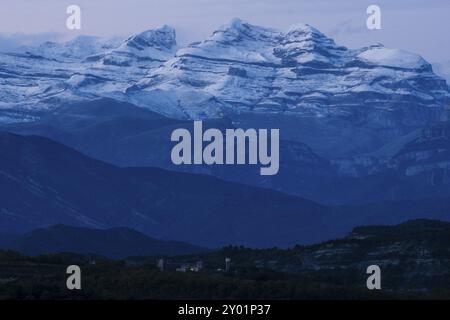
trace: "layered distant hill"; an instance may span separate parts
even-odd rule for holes
[[[119,166],[134,167],[158,167],[170,170],[212,175],[227,180],[275,190],[299,196],[326,204],[361,204],[382,201],[416,200],[450,196],[450,122],[439,122],[425,126],[397,139],[392,140],[376,151],[355,156],[328,158],[319,155],[308,144],[284,139],[281,134],[280,149],[280,170],[278,175],[261,177],[259,173],[259,166],[250,165],[230,166],[177,166],[172,164],[170,157],[171,149],[174,144],[170,142],[171,132],[178,127],[192,130],[192,121],[172,119],[134,105],[109,99],[101,99],[88,102],[73,103],[60,107],[32,122],[4,124],[0,128],[23,135],[35,135],[44,136],[73,148],[93,158]],[[205,120],[203,126],[224,129],[238,126],[228,118]]]
[[[1,132],[0,137],[0,200],[0,233],[20,232],[56,224],[63,224],[95,228],[130,227],[160,239],[180,240],[199,245],[210,246],[238,243],[254,246],[286,245],[299,241],[313,241],[321,239],[328,232],[338,234],[339,230],[328,229],[323,223],[331,227],[326,220],[327,210],[322,206],[310,201],[272,191],[226,182],[207,176],[177,173],[151,168],[120,168],[87,157],[69,148],[42,137],[33,136],[27,137]],[[318,234],[317,229],[323,229],[324,234]]]
[[[98,255],[110,258],[124,258],[132,256],[167,256],[193,254],[206,253],[208,249],[191,245],[186,243],[171,241],[162,241],[147,236],[134,230],[126,228],[100,229],[91,229],[61,225],[57,225],[44,229],[37,229],[23,235],[4,237],[3,242],[0,236],[0,248],[11,250],[18,251],[24,254],[35,255],[57,253],[74,253]]]
[[[0,133],[0,234],[22,233],[34,229],[58,224],[94,228],[106,228],[125,227],[132,228],[158,239],[182,241],[206,247],[214,247],[230,244],[237,244],[255,247],[289,246],[300,243],[312,243],[344,235],[357,225],[372,224],[392,224],[415,218],[427,217],[450,221],[450,199],[445,197],[415,201],[388,202],[356,206],[328,207],[311,201],[274,191],[227,182],[209,176],[174,172],[153,168],[120,168],[88,157],[74,150],[43,137],[31,136],[26,137],[8,133]]]

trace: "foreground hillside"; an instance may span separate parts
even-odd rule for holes
[[[138,257],[115,261],[95,256],[67,254],[48,255],[31,258],[11,252],[0,252],[0,298],[7,299],[188,299],[309,299],[313,298],[336,299],[362,298],[367,299],[390,298],[450,298],[450,252],[448,245],[450,238],[450,223],[429,220],[416,220],[395,226],[358,227],[346,238],[310,246],[297,246],[287,250],[276,249],[254,250],[241,247],[227,247],[213,253],[165,258],[165,268],[162,272],[155,266],[159,257]],[[82,291],[70,291],[65,288],[66,275],[65,270],[69,264],[79,264],[82,269]],[[366,288],[366,268],[373,264],[380,265],[382,290],[371,291]],[[184,267],[187,271],[200,261],[202,268],[198,271],[175,272],[176,268]],[[227,273],[224,269],[225,258],[231,258],[231,266]]]

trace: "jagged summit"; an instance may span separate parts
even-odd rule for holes
[[[250,24],[237,17],[234,17],[227,23],[223,25],[218,29],[221,30],[232,29],[241,30],[242,30],[245,24],[247,28]]]
[[[235,39],[244,40],[245,38],[253,40],[267,40],[270,38],[275,41],[283,41],[283,38],[299,38],[303,37],[304,39],[323,38],[321,39],[328,38],[317,29],[308,24],[300,23],[291,26],[285,31],[278,30],[266,27],[254,25],[246,21],[244,21],[239,18],[233,18],[231,21],[223,25],[213,32],[212,39],[219,40],[221,36],[225,35],[234,37]]]
[[[280,34],[276,30],[269,28],[253,25],[238,18],[234,18],[228,23],[223,25],[213,32],[212,36],[205,41],[214,41],[223,42],[230,41],[235,40],[233,41],[257,40],[261,41],[268,40],[276,40],[270,38],[276,38]]]
[[[292,25],[287,29],[286,34],[295,33],[293,32],[308,34],[312,34],[323,35],[319,30],[308,24],[304,23],[297,23],[293,25]]]
[[[238,19],[233,19],[227,24],[219,28],[207,39],[179,50],[174,58],[152,71],[129,90],[132,102],[144,106],[152,105],[153,110],[173,117],[190,118],[202,118],[215,117],[225,114],[247,112],[289,114],[312,117],[361,117],[360,107],[364,107],[363,117],[375,121],[419,123],[425,119],[405,109],[422,109],[424,118],[435,117],[444,101],[449,101],[450,95],[444,81],[434,74],[429,66],[419,55],[396,49],[374,46],[358,50],[351,50],[339,45],[312,26],[305,24],[294,25],[285,32],[253,25]],[[402,114],[403,119],[384,119],[394,115],[393,110]]]
[[[167,25],[163,25],[163,26],[145,31],[137,35],[132,36],[127,39],[121,47],[129,47],[138,50],[144,50],[149,47],[153,47],[163,49],[173,49],[177,45],[176,40],[176,34],[175,29]]]
[[[317,29],[307,24],[303,24],[299,23],[301,24],[296,24],[290,27],[287,31],[283,33],[283,39],[282,41],[284,44],[289,43],[300,43],[307,44],[314,49],[314,45],[311,43],[321,43],[331,48],[336,47],[334,40],[328,37],[322,33]]]

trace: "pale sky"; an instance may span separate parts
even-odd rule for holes
[[[177,31],[177,40],[180,45],[202,40],[221,25],[226,23],[234,17],[238,17],[253,24],[285,30],[291,25],[301,22],[310,24],[334,39],[339,44],[354,48],[376,43],[381,43],[388,47],[402,48],[420,54],[429,61],[450,61],[450,0],[324,0],[89,0],[0,0],[0,50],[4,51],[18,43],[27,43],[71,37],[81,34],[104,36],[126,36],[165,24],[173,26]],[[82,31],[70,31],[66,29],[65,22],[67,18],[66,7],[72,4],[78,4],[82,10]],[[382,30],[369,31],[366,27],[366,8],[372,4],[380,5],[382,15]]]

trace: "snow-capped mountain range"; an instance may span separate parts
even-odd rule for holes
[[[354,113],[354,106],[361,106],[387,110],[405,106],[395,106],[396,102],[408,103],[408,108],[425,106],[432,108],[441,106],[449,97],[448,89],[444,81],[433,73],[431,65],[418,55],[396,49],[389,49],[380,45],[354,50],[339,46],[316,29],[308,25],[299,24],[284,32],[251,25],[236,19],[214,32],[208,39],[179,50],[175,56],[160,67],[151,71],[148,75],[127,90],[132,102],[143,106],[153,104],[154,110],[170,116],[191,118],[220,116],[223,111],[230,113],[251,111],[257,112],[293,113],[308,116],[325,116],[329,114],[341,114]]]
[[[105,39],[84,36],[65,43],[46,43],[36,48],[25,48],[22,53],[0,53],[0,121],[4,123],[32,121],[42,116],[45,112],[70,103],[101,98],[110,98],[142,107],[171,118],[182,119],[226,118],[242,127],[278,127],[282,130],[283,139],[306,143],[321,155],[334,157],[372,152],[392,140],[444,118],[450,103],[450,92],[445,80],[435,74],[431,65],[419,55],[398,49],[390,49],[379,44],[359,49],[350,49],[340,46],[312,26],[300,24],[283,31],[252,25],[239,19],[233,19],[205,40],[178,48],[174,29],[168,26],[146,31],[126,39]]]
[[[99,97],[120,95],[131,85],[143,77],[152,69],[157,67],[172,57],[176,51],[175,30],[167,25],[153,30],[149,30],[124,40],[119,38],[105,39],[87,36],[81,36],[65,43],[47,42],[36,48],[24,48],[24,53],[0,53],[0,85],[2,89],[0,101],[0,108],[7,112],[2,120],[7,121],[17,121],[30,120],[29,116],[21,119],[24,110],[29,110],[31,115],[35,111],[50,109],[69,101],[75,101]],[[14,116],[17,110],[22,110],[18,118]],[[9,120],[8,114],[12,115]]]
[[[362,106],[378,117],[380,110],[411,109],[418,111],[423,108],[432,113],[450,100],[450,95],[445,81],[433,73],[431,65],[418,55],[397,49],[390,49],[379,45],[353,50],[338,45],[315,28],[303,24],[295,25],[285,32],[252,25],[234,18],[230,23],[221,27],[205,40],[182,48],[177,48],[174,29],[168,26],[147,31],[122,41],[118,38],[110,39],[83,36],[65,43],[48,42],[36,48],[29,48],[22,54],[1,53],[0,58],[0,84],[2,88],[0,107],[4,109],[17,108],[35,109],[50,108],[67,100],[109,97],[130,102],[174,118],[198,118],[221,117],[224,113],[249,112],[292,113],[304,116],[348,115],[360,112],[355,107]]]

